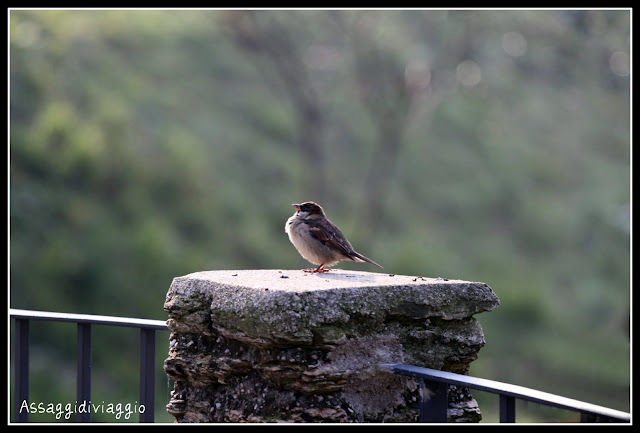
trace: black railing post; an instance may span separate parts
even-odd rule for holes
[[[448,394],[448,385],[445,383],[429,381],[420,378],[420,399],[419,422],[424,423],[447,423]]]
[[[456,385],[500,395],[500,422],[515,422],[515,400],[528,401],[551,407],[556,407],[581,413],[581,422],[618,422],[629,423],[631,418],[629,413],[624,412],[520,386],[449,372],[404,364],[381,364],[385,369],[389,369],[393,373],[413,377],[419,379],[421,385],[420,422],[444,422],[441,413],[446,413],[447,401],[447,385]],[[444,384],[444,389],[436,389],[433,382]],[[436,392],[429,398],[431,394],[429,389]]]
[[[500,423],[515,423],[515,398],[500,393],[499,399],[500,405]]]
[[[14,422],[28,422],[29,414],[29,387],[29,337],[31,320],[44,320],[70,322],[76,323],[78,331],[77,342],[77,422],[90,422],[91,382],[91,324],[111,325],[137,327],[141,329],[140,377],[140,406],[144,405],[144,411],[140,411],[140,422],[154,422],[155,346],[155,329],[167,330],[166,323],[162,321],[104,316],[97,316],[10,309],[10,315],[15,321],[15,338],[13,366],[14,406]],[[552,407],[556,407],[579,412],[581,422],[615,422],[630,423],[630,414],[620,411],[515,385],[448,372],[403,364],[381,364],[393,373],[414,377],[420,381],[420,422],[442,423],[447,422],[448,394],[449,384],[466,387],[500,395],[500,422],[515,422],[515,400],[530,401]]]
[[[79,322],[77,327],[77,402],[78,412],[76,418],[76,422],[90,422],[91,418],[90,410],[91,390],[91,325],[88,323]]]
[[[25,401],[28,405],[29,391],[29,319],[15,319],[16,347],[14,361],[14,402],[15,418],[16,422],[28,422],[28,417],[29,413],[28,409],[21,410]]]
[[[155,330],[150,328],[141,328],[140,361],[140,407],[144,406],[144,412],[140,411],[140,423],[150,423],[154,422],[154,414],[155,370]]]
[[[91,339],[91,324],[133,327],[141,329],[141,353],[140,358],[141,386],[140,406],[144,405],[144,409],[140,408],[140,422],[154,422],[155,338],[155,330],[167,330],[166,322],[158,320],[79,314],[36,311],[9,308],[9,312],[15,323],[14,370],[14,406],[15,422],[28,422],[29,408],[24,408],[24,403],[29,404],[29,326],[31,320],[70,322],[77,324],[77,397],[75,410],[77,422],[91,422]]]

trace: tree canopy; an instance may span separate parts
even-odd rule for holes
[[[283,225],[293,211],[289,203],[317,200],[359,251],[385,266],[384,272],[483,281],[502,299],[498,310],[478,316],[488,340],[470,374],[527,386],[624,410],[629,410],[630,186],[630,10],[150,10],[11,10],[10,14],[9,127],[10,305],[14,308],[165,319],[162,304],[173,277],[206,269],[293,268],[307,266],[287,240]],[[60,325],[34,330],[33,399],[73,402],[74,330]],[[136,337],[106,329],[94,356],[95,399],[136,399]],[[163,410],[168,390],[159,390],[157,413]],[[340,267],[363,270],[363,264],[342,263]],[[131,347],[131,353],[114,351],[112,347]],[[113,421],[113,417],[96,415],[95,420]]]

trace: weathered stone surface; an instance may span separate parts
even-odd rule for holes
[[[383,363],[406,363],[465,374],[484,342],[483,332],[473,315],[496,307],[500,302],[491,289],[484,283],[340,270],[335,269],[326,274],[311,274],[296,270],[259,270],[199,272],[174,279],[165,302],[171,336],[169,357],[165,363],[165,370],[174,383],[174,392],[167,409],[180,422],[411,422],[417,418],[417,383],[412,379],[391,374],[377,366]],[[481,417],[476,402],[466,389],[450,394],[450,421],[477,421]]]

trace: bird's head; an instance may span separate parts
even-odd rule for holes
[[[324,217],[325,214],[321,206],[314,202],[308,201],[310,202],[305,202],[301,204],[291,204],[296,210],[296,215],[301,218],[318,217]]]

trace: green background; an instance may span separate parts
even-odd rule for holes
[[[39,310],[164,319],[163,301],[173,277],[202,270],[307,267],[284,234],[284,222],[293,212],[290,203],[317,200],[358,251],[384,265],[384,272],[486,282],[502,300],[499,309],[478,315],[488,341],[470,370],[472,375],[521,385],[627,411],[630,397],[630,10],[390,10],[384,11],[198,10],[13,10],[9,12],[9,125],[10,307]],[[31,401],[75,402],[75,326],[33,322],[31,333]],[[94,327],[92,399],[96,402],[133,403],[138,399],[138,333],[131,329]],[[161,368],[168,346],[168,332],[158,332],[157,421],[173,421],[164,409],[171,389]],[[521,404],[517,421],[574,421],[578,415]],[[497,421],[497,397],[476,393],[486,421]],[[367,264],[341,263],[339,268],[378,271]],[[111,414],[94,414],[94,422],[117,422]],[[30,416],[32,421],[57,421],[47,414]]]

